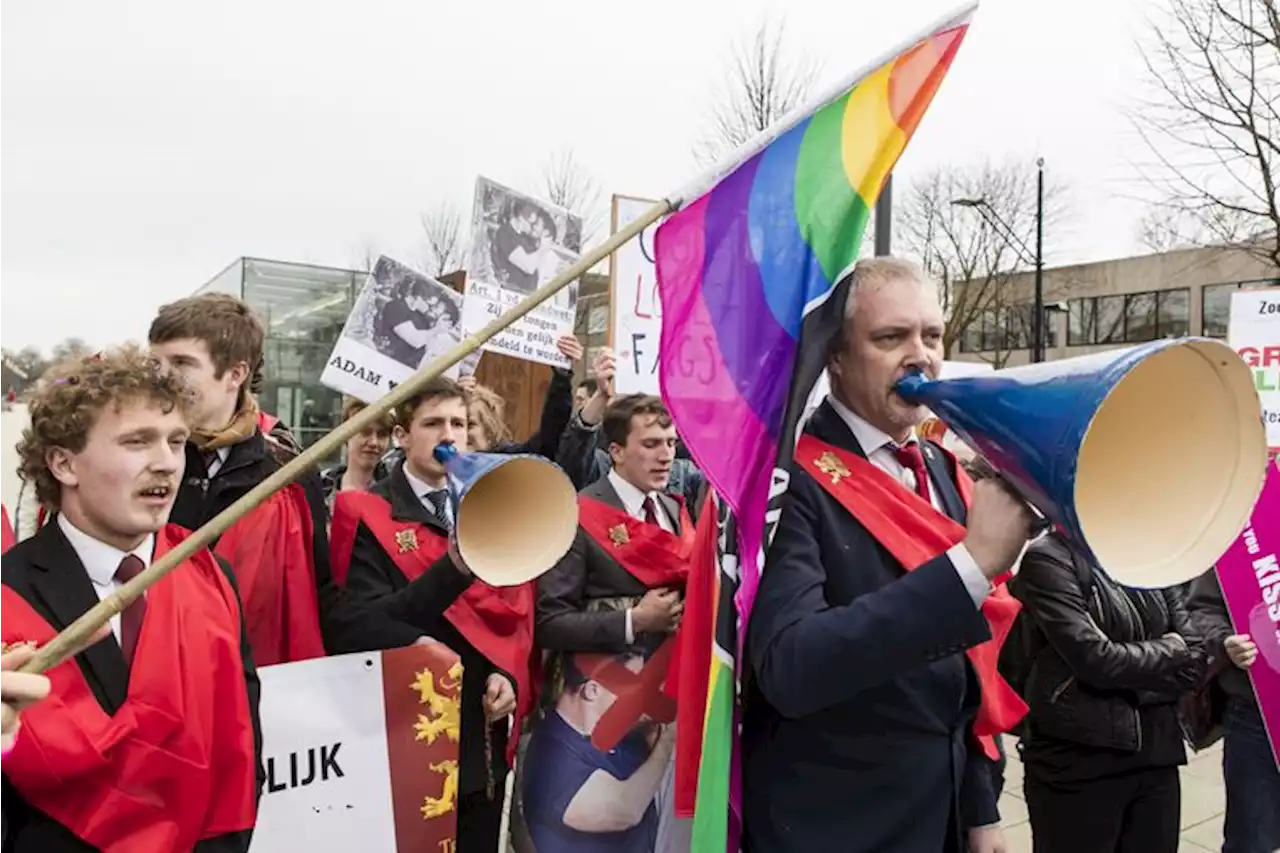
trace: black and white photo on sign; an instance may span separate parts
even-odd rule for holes
[[[482,177],[477,179],[463,317],[464,332],[471,335],[505,313],[529,294],[549,282],[575,262],[581,247],[582,219],[557,206],[527,196]],[[555,296],[491,339],[484,349],[559,367],[569,367],[568,361],[556,349],[555,340],[562,335],[572,334],[576,307],[578,285],[577,281],[560,290]]]
[[[384,255],[379,259],[365,283],[322,374],[321,380],[326,386],[368,402],[376,400],[419,370],[455,347],[462,339],[462,295],[445,285]],[[453,378],[474,373],[480,354],[478,350],[445,374]]]

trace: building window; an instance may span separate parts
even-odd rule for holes
[[[1008,307],[1005,311],[1005,323],[1006,335],[1001,349],[1007,350],[1028,349],[1030,344],[1032,330],[1031,325],[1033,313],[1031,306],[1027,305],[1016,305]]]
[[[1228,330],[1231,298],[1231,294],[1241,288],[1251,289],[1280,286],[1280,279],[1261,279],[1243,282],[1209,285],[1201,289],[1202,309],[1202,335],[1206,337],[1225,338]]]
[[[1071,299],[1068,304],[1068,345],[1088,345],[1094,343],[1097,329],[1094,297]]]
[[[1000,348],[1000,326],[998,318],[998,312],[991,310],[983,312],[981,319],[981,339],[980,352],[995,351]]]
[[[1161,291],[1157,295],[1157,336],[1163,338],[1184,336],[1189,334],[1189,288]]]
[[[1136,343],[1154,340],[1157,335],[1156,298],[1155,291],[1125,295],[1125,328],[1124,341],[1131,343]]]
[[[1097,297],[1095,306],[1096,324],[1096,335],[1095,342],[1101,344],[1124,342],[1125,322],[1125,297],[1121,295]]]

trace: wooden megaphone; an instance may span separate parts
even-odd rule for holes
[[[453,535],[460,555],[475,576],[494,587],[516,586],[534,579],[552,568],[570,550],[578,527],[577,494],[570,479],[558,466],[539,456],[459,452],[451,443],[437,446],[432,454],[448,470],[454,518]]]
[[[1252,372],[1227,344],[1209,339],[1183,337],[1066,360],[1010,368],[980,376],[932,381],[917,373],[900,380],[894,390],[907,401],[928,407],[998,471],[1002,477],[1114,580],[1130,587],[1163,588],[1189,581],[1209,569],[1241,532],[1261,491],[1267,460],[1267,444]]]

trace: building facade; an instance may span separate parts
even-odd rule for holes
[[[1043,270],[1043,299],[1045,304],[1046,360],[1068,358],[1163,338],[1189,335],[1226,338],[1231,294],[1238,289],[1280,286],[1280,271],[1245,249],[1212,247],[1181,250]],[[958,337],[950,357],[957,360],[990,362],[1005,367],[1029,362],[1030,322],[1034,273],[1011,275],[992,302],[1002,306],[982,313]]]

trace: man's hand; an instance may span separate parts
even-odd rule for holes
[[[466,393],[468,394],[473,393],[478,384],[474,374],[470,374],[465,376],[460,376],[455,383]]]
[[[1008,847],[1002,830],[998,823],[990,826],[973,828],[968,831],[968,853],[1008,853]]]
[[[1256,645],[1246,633],[1227,637],[1224,642],[1224,647],[1233,665],[1243,670],[1247,670],[1256,661],[1258,650]]]
[[[660,632],[672,632],[677,628],[683,609],[683,603],[678,592],[668,588],[657,588],[648,591],[632,611],[632,627],[635,633],[655,631]]]
[[[584,355],[584,348],[580,341],[573,335],[563,335],[557,339],[556,345],[559,352],[572,363],[576,364],[577,362],[581,361]]]
[[[578,415],[584,425],[593,426],[601,422],[605,411],[613,393],[613,379],[615,371],[615,364],[612,349],[602,348],[594,360],[593,375],[597,384],[596,391],[583,406]]]
[[[514,687],[511,682],[506,676],[499,673],[494,673],[488,676],[486,684],[486,691],[483,701],[486,717],[490,723],[503,718],[513,713],[516,707],[516,695]]]
[[[51,690],[51,683],[45,675],[13,672],[32,658],[35,652],[35,645],[25,644],[16,647],[0,656],[0,701],[0,751],[7,752],[12,748],[20,727],[20,712],[32,704],[45,698]]]
[[[978,480],[974,485],[972,503],[968,513],[967,534],[964,544],[987,579],[997,578],[1009,570],[1027,542],[1034,519],[1028,507],[996,478]]]

